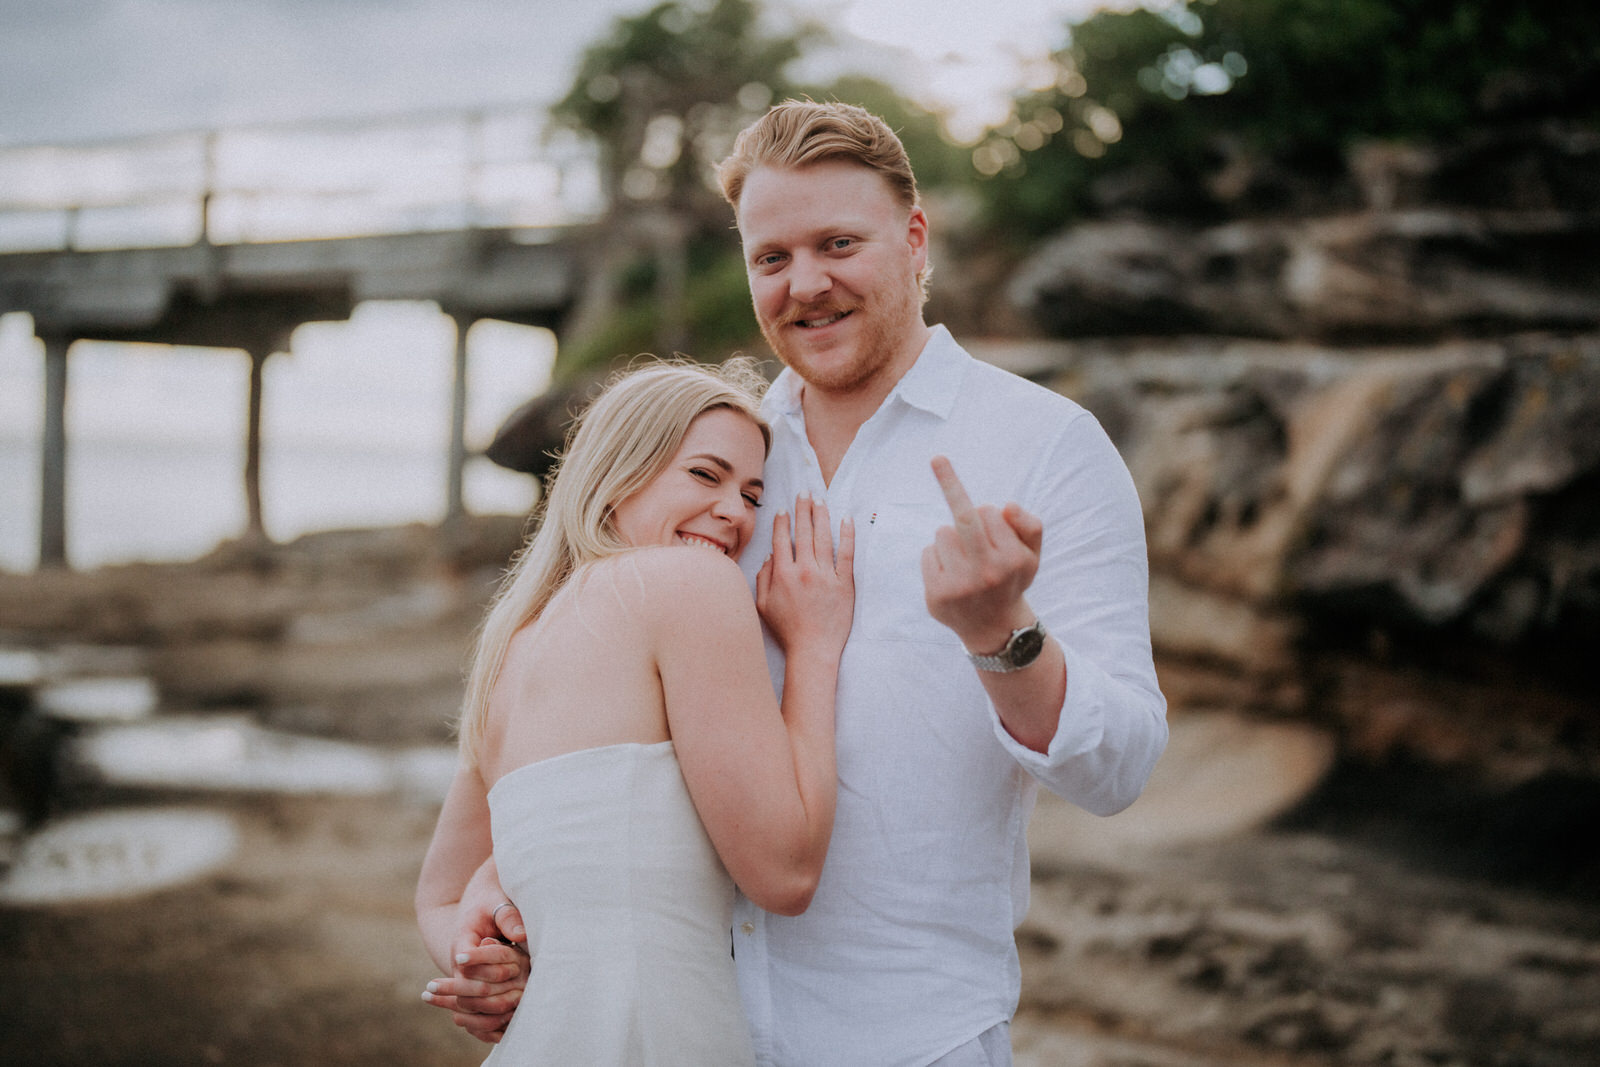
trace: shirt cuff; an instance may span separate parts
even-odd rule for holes
[[[1066,693],[1059,714],[1057,727],[1045,752],[1041,753],[1020,743],[1007,731],[991,701],[988,706],[994,732],[1007,752],[1032,774],[1046,777],[1070,758],[1093,747],[1102,733],[1101,717],[1104,705],[1095,692],[1098,672],[1071,649],[1062,644],[1066,673]]]
[[[1105,816],[1121,811],[1137,799],[1167,742],[1163,698],[1118,683],[1093,663],[1063,647],[1068,672],[1067,691],[1057,729],[1045,753],[1034,752],[1010,738],[990,704],[994,730],[1003,747],[1021,767],[1052,793],[1094,814]]]

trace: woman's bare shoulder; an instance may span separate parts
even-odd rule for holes
[[[660,546],[633,550],[615,558],[611,565],[631,569],[637,580],[640,592],[646,603],[661,609],[670,617],[681,617],[687,613],[704,610],[726,610],[731,602],[736,605],[754,604],[745,578],[735,560],[706,549],[684,546]]]
[[[614,558],[616,563],[635,567],[642,578],[653,579],[664,584],[677,583],[708,584],[714,586],[730,585],[748,589],[736,560],[709,549],[677,545],[673,546],[655,546],[633,550]]]

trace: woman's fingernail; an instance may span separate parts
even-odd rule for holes
[[[435,994],[438,990],[438,984],[436,980],[427,983],[426,989],[428,995]]]
[[[420,995],[423,1001],[431,1003],[434,998],[432,992],[425,991]]]
[[[454,959],[456,963],[461,964],[467,963],[471,958],[468,953],[460,953],[455,956]]]

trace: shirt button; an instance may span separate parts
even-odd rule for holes
[[[753,923],[754,922],[746,921],[742,923],[741,930],[747,935],[753,934],[755,927]]]

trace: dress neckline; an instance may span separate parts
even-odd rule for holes
[[[635,750],[646,752],[653,750],[670,751],[673,745],[671,738],[663,741],[650,743],[638,742],[622,742],[579,749],[533,761],[508,770],[502,774],[488,790],[490,796],[505,781],[515,775],[584,757],[590,757],[601,754],[619,754],[624,751]]]

